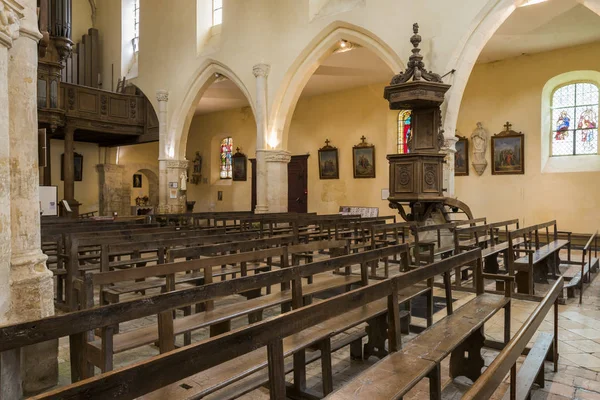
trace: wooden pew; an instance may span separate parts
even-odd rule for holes
[[[139,300],[135,300],[51,317],[14,325],[0,327],[0,352],[13,351],[21,347],[70,335],[71,365],[74,382],[85,376],[91,376],[92,371],[87,367],[86,343],[89,330],[109,328],[119,323],[152,315],[161,314],[167,317],[162,322],[167,322],[173,315],[170,310],[189,304],[212,301],[217,298],[229,295],[233,292],[239,293],[260,288],[277,282],[291,282],[292,305],[296,308],[303,309],[300,301],[305,295],[301,281],[307,277],[336,269],[358,264],[364,265],[372,260],[407,251],[407,245],[401,245],[339,257],[301,266],[285,268],[275,271],[163,294]],[[251,325],[243,335],[250,340],[241,340],[237,346],[218,344],[219,351],[232,355],[231,350],[236,348],[236,354],[242,355],[248,347],[252,350],[265,345],[262,334],[278,336],[286,332],[279,329],[281,319],[284,315],[279,317]],[[302,318],[308,316],[315,323],[314,317],[322,316],[321,310],[326,310],[332,316],[338,316],[346,310],[353,309],[377,298],[383,297],[385,306],[385,297],[380,289],[374,289],[359,298],[360,304],[343,301],[341,310],[335,307],[322,306],[322,301],[306,308],[318,306],[317,313],[313,308],[308,312],[285,319],[284,325],[288,331],[293,328],[293,333],[298,333],[306,323]],[[164,376],[157,380],[152,375],[141,379],[146,382],[136,389],[139,395],[177,381],[177,377],[172,375],[169,382],[164,380],[173,371],[186,371],[186,365],[190,364],[186,362],[163,370]],[[412,279],[402,287],[412,294],[419,293],[432,293],[427,287],[418,290],[409,287],[418,280]],[[214,358],[212,350],[202,354],[211,354],[211,357],[202,356],[203,361],[211,359],[211,367],[225,361],[219,354]],[[105,382],[105,377],[120,373],[117,371],[85,382]],[[211,341],[232,335],[239,339],[239,329],[231,333],[214,337]],[[165,337],[171,337],[167,328],[158,331]],[[177,375],[181,378],[203,370],[206,366],[185,375]],[[366,283],[366,268],[360,278],[362,283]],[[128,398],[133,393],[126,390],[120,394]],[[43,394],[41,398],[53,398],[53,394]],[[81,387],[86,383],[82,382],[68,388]],[[420,273],[418,281],[429,278]],[[363,321],[359,320],[351,322],[352,327]],[[255,331],[257,326],[261,326],[257,332],[263,333],[256,336]],[[103,393],[98,392],[98,398],[105,398]],[[378,288],[390,288],[388,283]],[[315,342],[311,340],[303,346],[308,346]],[[333,332],[326,332],[326,338],[330,337]],[[125,387],[135,388],[124,381]],[[275,324],[265,329],[265,324]],[[367,316],[372,316],[374,311],[370,311]],[[195,260],[196,264],[206,260]],[[149,382],[153,382],[151,386],[144,386]],[[171,341],[160,340],[165,344]],[[347,280],[349,276],[340,276]],[[354,295],[347,299],[355,299]],[[430,309],[434,304],[430,301]],[[380,315],[378,310],[374,315]],[[246,376],[242,373],[240,379]],[[181,349],[172,352],[178,353]]]
[[[560,273],[559,268],[560,262],[559,253],[561,249],[567,247],[570,243],[568,240],[558,239],[558,234],[556,220],[515,230],[509,232],[508,236],[509,248],[516,248],[516,250],[508,252],[508,270],[510,275],[515,275],[516,279],[518,293],[524,293],[530,295],[534,295],[534,281],[547,282],[547,277],[549,270],[552,270],[552,276],[555,277]],[[515,241],[522,237],[523,243],[527,245],[523,248],[514,245]],[[539,230],[545,231],[545,245],[541,245]],[[515,258],[514,253],[520,254],[525,252],[525,256]],[[553,233],[551,237],[549,228],[553,226]]]
[[[454,236],[455,254],[477,247],[482,248],[482,255],[484,259],[484,272],[494,274],[499,273],[498,255],[503,253],[504,259],[504,265],[507,266],[507,259],[508,241],[503,242],[499,242],[499,231],[503,226],[505,234],[511,225],[515,225],[517,230],[519,227],[519,223],[518,219],[513,219],[485,225],[480,225],[471,227],[455,229]],[[467,280],[469,267],[460,271],[455,271],[455,287],[460,289],[462,280]],[[517,246],[523,242],[523,238],[516,238],[511,245]],[[471,237],[466,240],[460,240],[461,237]]]
[[[149,393],[144,399],[175,398],[182,396],[203,396],[214,394],[210,398],[226,399],[235,397],[233,392],[227,392],[224,384],[229,385],[235,382],[227,381],[218,388],[226,391],[197,393],[198,388],[183,382],[203,381],[207,385],[218,386],[215,380],[223,381],[222,368],[247,365],[250,360],[261,361],[256,372],[267,367],[271,399],[283,399],[289,392],[286,387],[285,374],[287,369],[286,358],[313,344],[319,345],[321,355],[324,395],[332,392],[331,349],[341,330],[362,321],[385,315],[389,315],[389,330],[390,352],[398,351],[401,346],[399,307],[404,291],[409,290],[419,283],[451,270],[457,262],[470,262],[479,257],[478,250],[457,256],[405,274],[401,276],[381,281],[322,302],[299,308],[277,317],[256,323],[244,328],[200,342],[116,371],[41,395],[38,399],[61,397],[78,397],[84,394],[90,399],[111,398],[136,398]],[[247,380],[244,387],[236,387],[237,394],[246,392],[252,388],[264,383],[264,375],[254,376],[254,386]],[[369,260],[364,256],[392,249],[386,248],[379,250],[369,251],[338,258],[339,262],[343,258],[363,257],[363,261]],[[240,283],[247,278],[239,278]],[[501,304],[505,299],[497,299]]]
[[[510,340],[510,314],[512,285],[513,277],[502,276],[507,282],[507,289],[504,295],[484,293],[483,278],[489,276],[482,272],[481,249],[475,249],[415,270],[398,278],[404,279],[413,272],[425,271],[431,268],[438,268],[437,273],[448,274],[459,265],[476,264],[475,277],[477,284],[477,296],[458,309],[453,311],[451,299],[451,290],[446,291],[448,316],[434,324],[404,346],[394,348],[390,354],[357,376],[337,391],[326,398],[334,400],[366,398],[379,399],[398,399],[408,392],[423,378],[429,378],[431,399],[441,399],[442,388],[441,375],[441,361],[450,355],[450,377],[466,376],[474,382],[479,378],[484,362],[481,353],[485,338],[483,331],[483,324],[503,308],[505,319],[504,334],[505,344]]]
[[[592,234],[582,250],[582,256],[581,261],[571,261],[570,264],[581,265],[581,270],[567,282],[564,286],[567,290],[567,295],[569,299],[575,297],[574,289],[577,287],[580,291],[579,300],[579,304],[582,304],[583,296],[583,282],[591,283],[591,273],[597,273],[599,266],[599,262],[597,254],[597,246],[594,246],[594,252],[592,252],[592,245],[597,244],[598,232],[597,230],[594,234]]]
[[[562,293],[564,281],[563,277],[559,277],[550,290],[514,336],[475,383],[464,395],[461,399],[472,400],[486,400],[491,398],[497,388],[504,380],[506,376],[510,371],[510,388],[504,397],[505,400],[525,400],[529,398],[533,383],[537,383],[540,387],[544,388],[544,362],[551,352],[554,365],[554,372],[558,372],[558,300]],[[525,360],[517,372],[516,363],[518,359],[523,353],[527,345],[540,326],[547,314],[553,307],[554,311],[554,328],[553,333],[541,333],[530,350]]]
[[[260,237],[257,232],[236,233],[232,233],[224,235],[205,235],[203,231],[185,230],[170,230],[166,232],[136,234],[136,232],[121,231],[109,234],[111,236],[79,236],[72,234],[66,235],[65,240],[66,256],[65,254],[67,275],[66,273],[65,291],[66,303],[70,310],[75,310],[75,299],[71,294],[73,290],[72,283],[74,279],[81,275],[82,271],[89,270],[99,269],[101,253],[97,251],[90,255],[80,256],[80,248],[101,248],[102,245],[129,242],[142,242],[162,239],[185,238],[193,238],[195,244],[212,243],[251,239]],[[88,265],[83,267],[79,265],[87,263]]]

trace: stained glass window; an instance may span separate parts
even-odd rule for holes
[[[134,0],[133,4],[134,6],[134,36],[132,40],[132,44],[134,53],[138,51],[139,51],[139,31],[140,15],[139,0]]]
[[[213,0],[213,26],[222,24],[222,17],[223,7],[222,0]]]
[[[232,157],[233,141],[231,137],[227,137],[222,140],[220,147],[220,179],[228,179],[232,178]]]
[[[405,154],[409,152],[408,147],[408,141],[410,137],[411,133],[411,110],[401,110],[398,115],[398,154]]]
[[[552,156],[598,154],[598,129],[599,89],[594,83],[576,83],[560,87],[554,92],[552,100],[552,119],[553,123],[552,140]]]

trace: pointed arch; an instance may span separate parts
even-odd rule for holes
[[[390,69],[390,78],[396,73],[405,68],[399,57],[388,44],[371,32],[363,28],[341,21],[335,21],[322,30],[303,50],[288,70],[273,101],[269,121],[268,137],[264,140],[273,148],[287,148],[287,136],[292,116],[299,98],[308,81],[323,61],[333,53],[342,39],[355,43],[370,50],[388,65]]]
[[[247,88],[239,77],[229,68],[220,62],[213,60],[207,60],[202,65],[195,73],[192,80],[187,86],[189,88],[180,105],[174,114],[169,127],[165,144],[161,143],[160,154],[159,159],[185,159],[186,150],[189,130],[195,113],[196,107],[201,98],[210,85],[217,79],[218,75],[224,76],[236,84],[237,86],[247,98],[253,113],[255,115],[255,105],[251,95]]]

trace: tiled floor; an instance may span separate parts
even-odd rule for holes
[[[595,279],[591,285],[586,285],[583,298],[583,305],[578,305],[578,299],[568,299],[567,304],[559,307],[559,351],[558,372],[554,373],[552,363],[546,363],[546,378],[545,387],[536,389],[532,393],[532,399],[600,399],[600,279]],[[378,360],[374,356],[365,361],[350,361],[348,347],[333,354],[334,388],[338,388]],[[442,377],[444,381],[444,399],[459,399],[470,386],[470,382],[466,379],[460,378],[453,381],[448,376],[448,359],[442,364]],[[517,300],[513,300],[511,319],[511,334],[515,333],[529,316],[538,303]],[[114,356],[116,368],[158,354],[158,349],[152,345]],[[486,324],[485,330],[487,338],[501,341],[503,337],[504,313],[500,312]],[[68,384],[70,379],[68,348],[68,341],[64,339],[60,341],[60,384]],[[317,361],[307,367],[307,386],[317,392],[321,392],[321,362]],[[429,385],[427,379],[423,379],[404,399],[420,399],[429,398]],[[154,318],[150,317],[122,325],[122,330],[127,330],[155,322]],[[452,294],[457,300],[454,304],[455,309],[473,298],[471,294],[456,291]],[[246,399],[268,399],[268,390],[258,389],[242,397]],[[553,314],[551,310],[538,330],[551,332],[553,328]],[[490,349],[486,349],[482,352],[487,366],[498,353]],[[494,399],[503,397],[508,388],[508,379],[494,393]],[[208,333],[205,328],[193,334],[193,342],[207,337]],[[244,325],[247,321],[243,318],[234,321],[232,328]],[[435,314],[434,322],[446,316],[443,310]],[[402,338],[404,342],[414,338],[415,333]],[[276,310],[265,313],[265,317],[278,314]],[[424,325],[424,321],[414,318],[413,322]],[[443,291],[436,288],[436,295],[443,296]],[[536,290],[543,291],[545,287],[537,285]],[[222,299],[218,303],[226,303],[232,300]],[[580,256],[574,251],[573,258]],[[288,380],[293,381],[290,373]]]

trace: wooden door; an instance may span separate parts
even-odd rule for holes
[[[292,212],[307,213],[307,200],[308,196],[307,187],[308,180],[307,163],[308,155],[303,155],[299,156],[292,156],[289,164],[288,165],[288,211]],[[254,212],[257,200],[256,183],[256,159],[250,159],[252,171],[252,192],[251,203],[252,211]]]
[[[302,155],[298,156],[292,156],[289,164],[288,165],[288,212],[307,213],[307,208],[308,189],[307,184],[308,184],[307,161],[308,155]]]

